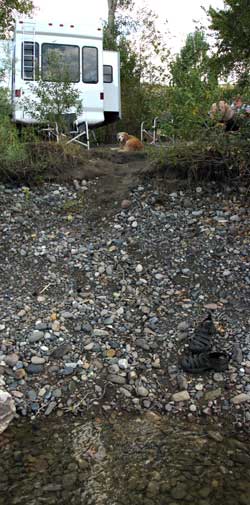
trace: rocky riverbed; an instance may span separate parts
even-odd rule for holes
[[[0,505],[17,505],[27,503],[34,505],[45,503],[49,505],[65,504],[80,505],[214,505],[221,503],[228,505],[248,505],[250,493],[249,479],[250,475],[249,437],[240,430],[231,428],[230,423],[214,423],[213,418],[190,422],[163,416],[148,411],[140,414],[120,414],[115,412],[94,418],[77,418],[66,416],[60,419],[54,417],[37,419],[32,422],[20,421],[17,425],[13,424],[0,437]]]
[[[38,417],[55,415],[96,413],[153,411],[165,416],[195,418],[230,418],[238,426],[250,426],[250,322],[249,305],[250,283],[250,216],[248,195],[243,187],[233,190],[229,187],[218,188],[215,183],[171,187],[163,180],[142,179],[126,186],[121,175],[119,192],[111,191],[102,177],[89,181],[77,179],[71,184],[45,184],[37,188],[0,186],[0,268],[1,280],[0,303],[0,389],[9,392],[14,400],[18,416]],[[180,366],[180,359],[188,350],[188,340],[201,318],[211,311],[217,331],[213,348],[231,353],[228,371],[194,375],[185,373]]]

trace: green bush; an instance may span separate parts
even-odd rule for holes
[[[0,89],[0,160],[1,164],[0,169],[3,169],[6,165],[11,164],[15,162],[22,161],[26,158],[26,154],[25,145],[21,143],[20,138],[19,140],[17,129],[15,125],[11,121],[10,112],[11,114],[11,108],[9,100],[8,93],[5,89]]]

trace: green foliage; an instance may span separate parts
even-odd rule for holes
[[[120,52],[121,69],[121,89],[122,119],[118,126],[118,130],[125,130],[134,134],[139,133],[140,128],[140,124],[143,120],[150,124],[155,114],[162,110],[162,102],[160,106],[160,99],[161,95],[165,96],[166,88],[163,84],[166,78],[166,63],[169,56],[169,52],[164,42],[162,33],[156,27],[157,21],[157,17],[152,10],[141,10],[130,12],[133,5],[132,1],[116,2],[111,0],[111,3],[116,3],[115,16],[112,20],[112,38],[109,23],[104,26],[104,48],[116,50]]]
[[[200,131],[208,122],[208,113],[212,103],[216,101],[220,96],[220,92],[216,76],[213,69],[210,65],[209,46],[206,40],[203,32],[197,31],[188,35],[185,45],[170,66],[170,72],[171,78],[170,82],[168,110],[172,118],[172,122],[168,124],[168,134],[183,138],[190,139]]]
[[[249,78],[250,62],[250,17],[249,0],[225,0],[224,5],[224,9],[215,9],[210,7],[207,13],[210,18],[210,28],[215,32],[217,53],[214,58],[214,63],[223,75],[227,76],[233,71],[238,77],[243,87],[248,86],[250,82]]]
[[[79,97],[79,92],[69,80],[67,69],[61,64],[59,55],[51,53],[49,60],[49,66],[46,75],[46,81],[40,78],[35,82],[30,84],[30,96],[26,96],[23,101],[24,110],[30,114],[37,122],[53,124],[57,123],[59,130],[67,130],[67,123],[65,115],[72,112],[79,114],[82,110],[82,103]]]
[[[9,90],[0,87],[0,118],[2,119],[11,115],[11,106],[10,99]]]
[[[23,14],[28,14],[33,9],[34,5],[32,0],[1,0],[0,13],[0,30],[4,33],[9,30],[13,28],[14,23],[14,19],[17,12]]]
[[[26,158],[26,152],[25,145],[21,143],[18,137],[18,133],[16,127],[11,122],[8,116],[2,116],[0,119],[0,158],[1,168],[4,168],[6,166],[11,165],[17,162],[24,161]]]

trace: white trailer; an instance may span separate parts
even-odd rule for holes
[[[13,112],[13,121],[18,124],[33,124],[37,122],[25,109],[23,105],[23,98],[32,98],[33,89],[38,79],[49,80],[49,75],[51,56],[59,57],[62,65],[67,71],[67,77],[78,92],[83,105],[82,111],[77,117],[72,114],[75,129],[84,126],[94,128],[116,121],[121,117],[120,86],[120,66],[119,53],[112,51],[103,51],[103,37],[102,28],[65,23],[39,21],[34,19],[20,19],[16,21],[13,41],[2,41],[1,47],[8,45],[12,52],[11,89]],[[0,49],[0,61],[2,52]]]

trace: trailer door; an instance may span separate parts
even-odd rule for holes
[[[121,117],[121,109],[120,76],[120,56],[118,52],[112,51],[103,51],[103,71],[104,93],[104,111],[106,122],[111,122],[116,120]]]

